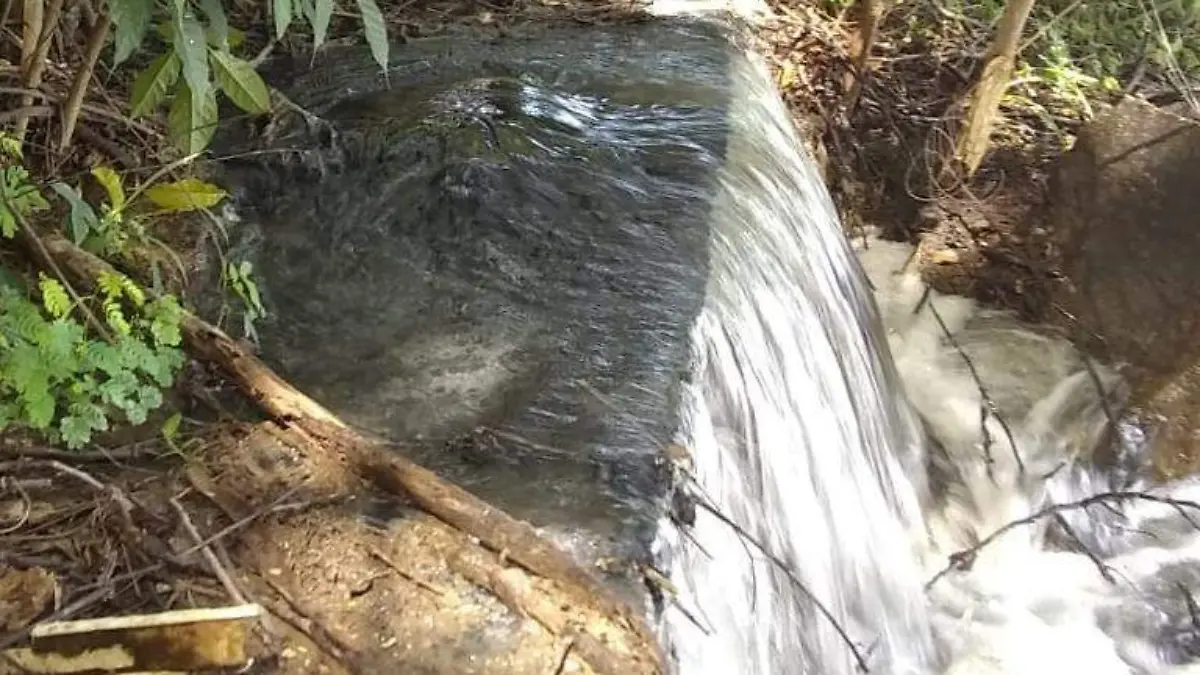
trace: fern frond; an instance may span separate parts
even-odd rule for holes
[[[56,319],[61,318],[69,314],[72,308],[72,302],[64,286],[57,280],[49,277],[44,273],[39,273],[38,284],[43,306],[47,314]]]

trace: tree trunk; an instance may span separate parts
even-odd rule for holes
[[[969,94],[966,109],[966,116],[955,143],[955,160],[970,175],[976,171],[988,149],[990,136],[1002,97],[1008,87],[1014,68],[1021,36],[1035,0],[1008,0],[1004,12],[984,61],[978,80]]]
[[[846,10],[845,17],[852,25],[849,39],[848,50],[853,72],[847,75],[847,80],[843,83],[847,90],[845,101],[848,110],[853,110],[860,97],[870,54],[874,45],[879,26],[884,16],[895,0],[857,0]]]

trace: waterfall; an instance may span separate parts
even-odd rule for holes
[[[1144,434],[1130,421],[1110,418],[1129,392],[1117,371],[1086,361],[1067,341],[965,300],[928,292],[911,265],[912,247],[875,240],[855,252],[765,70],[752,54],[731,64],[730,130],[713,209],[709,277],[705,300],[692,332],[693,365],[678,443],[690,452],[677,462],[680,491],[673,516],[660,530],[659,547],[677,594],[665,615],[663,637],[682,675],[839,675],[857,672],[1021,675],[1195,673],[1200,652],[1200,502],[1200,481],[1192,478],[1161,486],[1153,482]],[[1109,463],[1093,459],[1103,448],[1116,458]]]
[[[252,259],[273,315],[260,325],[264,353],[281,372],[355,424],[403,443],[415,458],[555,538],[587,564],[616,559],[658,563],[672,582],[659,599],[662,638],[680,675],[935,674],[1185,673],[1199,653],[1200,540],[1190,511],[1162,499],[1200,499],[1200,480],[1154,486],[1137,428],[1118,419],[1111,467],[1091,458],[1107,442],[1126,387],[1114,370],[1084,362],[1068,343],[962,299],[929,294],[908,265],[909,246],[875,240],[856,249],[844,234],[827,193],[761,60],[738,49],[723,23],[671,22],[555,30],[540,36],[489,41],[421,40],[397,51],[387,85],[365,52],[328,50],[325,66],[292,78],[288,96],[326,121],[328,139],[299,124],[272,141],[275,152],[227,167],[245,212],[237,253]],[[1037,518],[1038,511],[1115,491],[1147,495]],[[629,598],[644,599],[641,573],[608,577]],[[966,566],[947,568],[951,556],[986,541]],[[664,472],[662,450],[674,440],[673,467]],[[659,0],[664,14],[692,0]]]
[[[867,286],[812,161],[798,141],[790,119],[762,65],[748,55],[734,63],[730,135],[712,219],[711,271],[705,304],[693,333],[695,363],[682,445],[692,451],[691,492],[698,505],[691,535],[672,545],[671,578],[681,592],[681,605],[669,611],[668,640],[684,674],[853,673],[861,659],[924,670],[936,661],[912,534],[922,528],[922,441],[917,423],[903,402]],[[764,549],[746,541],[724,518],[731,520]]]

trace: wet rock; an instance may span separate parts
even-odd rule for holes
[[[1161,421],[1157,434],[1160,461],[1170,473],[1200,463],[1200,340],[1200,230],[1197,226],[1196,174],[1200,173],[1200,124],[1135,100],[1128,100],[1105,113],[1082,131],[1073,150],[1062,157],[1051,176],[1047,221],[1062,252],[1063,278],[1053,291],[1053,302],[1062,310],[1060,319],[1083,345],[1109,359],[1125,364],[1147,416]]]

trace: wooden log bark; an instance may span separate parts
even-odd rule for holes
[[[969,176],[975,173],[989,149],[991,133],[999,113],[999,107],[1004,94],[1008,88],[1015,65],[1021,36],[1036,0],[1008,0],[991,45],[984,59],[984,64],[976,83],[969,93],[966,106],[966,117],[955,142],[954,158]]]
[[[581,653],[595,672],[607,675],[647,675],[665,672],[663,656],[655,638],[642,618],[601,585],[596,578],[531,527],[396,453],[388,444],[355,431],[322,406],[299,391],[224,332],[190,313],[185,315],[180,328],[190,355],[221,368],[261,409],[278,423],[301,432],[324,452],[336,453],[349,469],[385,491],[412,500],[428,512],[481,543],[484,547],[563,588],[564,596],[553,600],[564,605],[588,605],[626,631],[629,651],[637,656],[610,654],[590,658]],[[46,250],[78,287],[91,289],[102,273],[114,271],[108,264],[54,233],[40,237]],[[517,606],[512,609],[529,616],[533,608]],[[611,652],[602,640],[595,640],[600,651]],[[525,596],[511,595],[501,600],[516,602]],[[622,670],[609,670],[611,664],[622,664]],[[639,665],[633,670],[626,669],[632,661]]]

